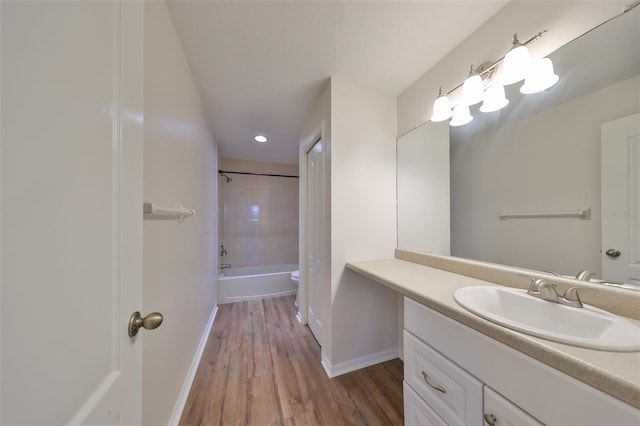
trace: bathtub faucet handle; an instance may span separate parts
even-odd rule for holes
[[[219,253],[220,257],[221,257],[228,254],[226,248],[225,249],[224,245],[220,245],[220,248]]]

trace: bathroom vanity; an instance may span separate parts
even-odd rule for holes
[[[404,386],[405,425],[437,424],[482,425],[526,424],[571,425],[640,425],[640,352],[613,352],[583,348],[555,342],[514,331],[488,321],[467,311],[457,304],[452,295],[457,289],[470,286],[499,284],[396,258],[390,259],[349,262],[346,267],[404,295],[404,319],[403,342],[405,367]],[[630,303],[636,305],[640,300],[633,294]],[[640,326],[638,318],[627,318],[634,324]],[[599,291],[598,297],[606,299],[606,292]],[[421,255],[412,252],[411,256],[419,259]]]

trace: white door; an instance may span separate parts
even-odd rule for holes
[[[1,113],[0,117],[1,249],[1,424],[139,424],[141,420],[141,340],[127,336],[129,314],[141,308],[142,200],[143,18],[142,2],[90,1],[1,1]]]
[[[640,285],[640,123],[640,113],[602,124],[602,151],[602,261],[603,275],[604,279]]]
[[[323,144],[320,139],[307,154],[307,257],[307,266],[308,324],[317,341],[322,345],[322,290],[324,270],[324,264],[323,225],[324,221],[323,178]]]

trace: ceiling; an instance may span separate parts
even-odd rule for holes
[[[336,77],[397,96],[506,4],[508,0],[494,1],[303,1],[200,1],[174,0],[167,3],[202,95],[212,130],[224,157],[258,161],[294,164],[298,162],[298,130],[315,103],[330,77]],[[267,144],[257,144],[253,139],[258,133],[269,137]]]

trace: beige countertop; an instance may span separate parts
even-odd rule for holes
[[[346,268],[363,275],[498,341],[569,375],[635,407],[640,408],[640,352],[612,352],[576,347],[531,336],[497,325],[467,311],[454,300],[453,293],[461,287],[497,284],[399,259],[383,259],[347,262]],[[640,321],[629,319],[633,323],[640,326]]]

